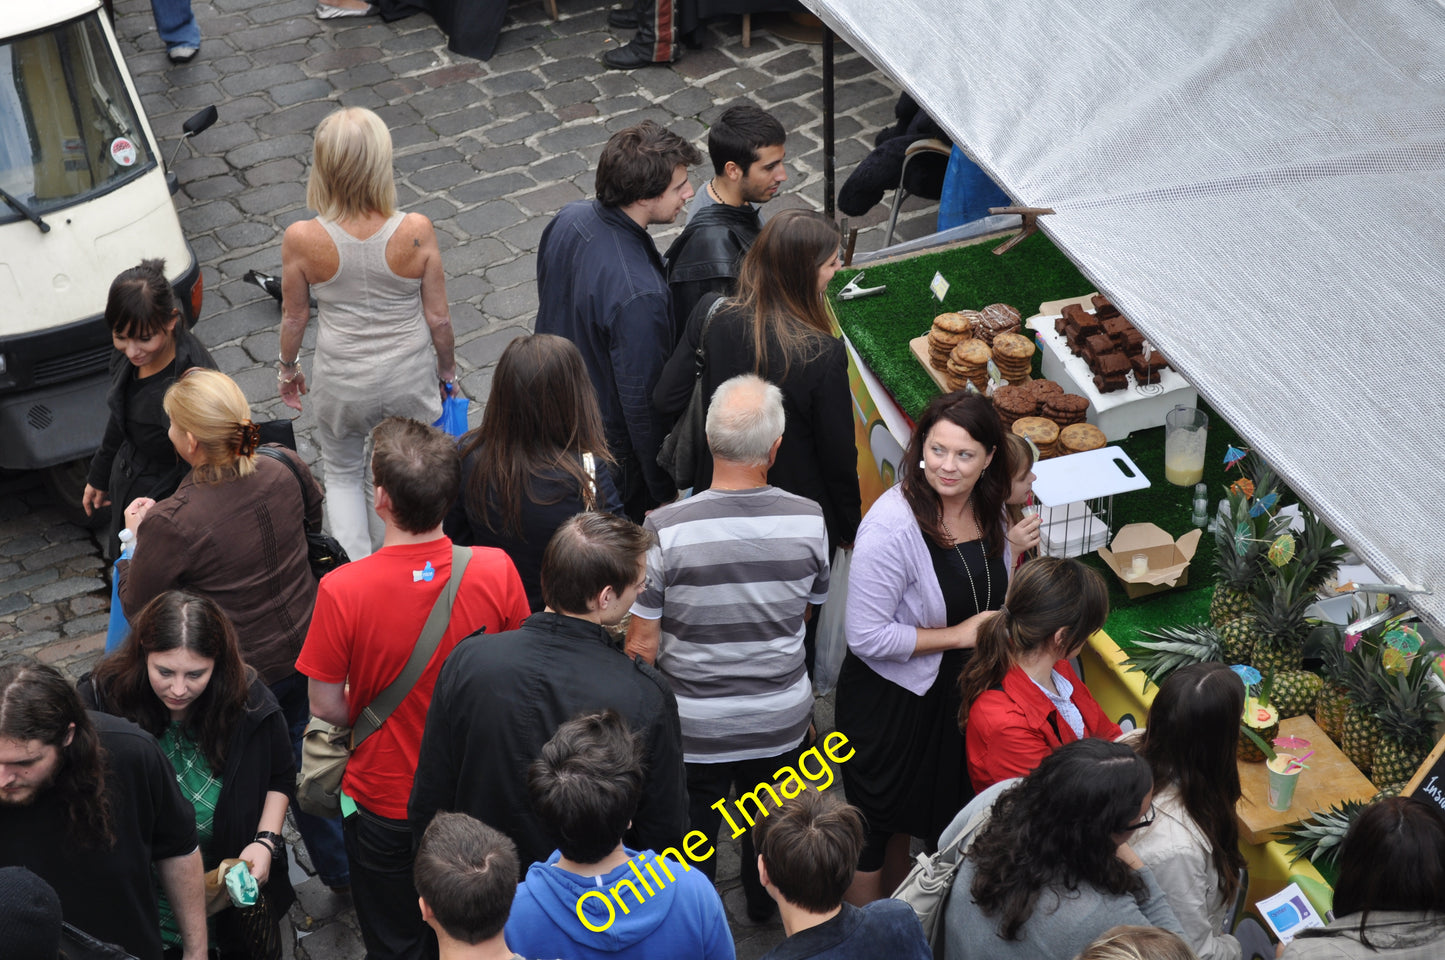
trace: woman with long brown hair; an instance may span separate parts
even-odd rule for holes
[[[976,649],[961,678],[960,725],[966,728],[969,773],[975,790],[981,790],[1001,780],[1026,775],[1060,745],[1089,737],[1116,738],[1121,734],[1117,725],[1107,717],[1067,661],[1081,651],[1089,636],[1102,627],[1108,615],[1107,587],[1098,573],[1070,558],[1045,557],[1026,562],[1012,577],[1003,607],[979,631]]]
[[[489,546],[504,549],[518,569],[533,613],[542,610],[540,571],[543,553],[554,531],[565,520],[580,512],[599,511],[621,515],[622,506],[606,465],[611,464],[596,398],[577,347],[567,339],[545,333],[514,338],[498,361],[481,425],[463,438],[460,449],[464,460],[462,494],[444,520],[444,531],[458,546]]]
[[[1153,872],[1168,897],[1189,943],[1202,960],[1238,960],[1243,954],[1240,938],[1223,930],[1223,922],[1239,886],[1239,871],[1246,865],[1238,845],[1239,836],[1235,808],[1241,794],[1236,752],[1245,697],[1244,685],[1235,673],[1221,663],[1199,663],[1180,668],[1163,681],[1151,706],[1146,729],[1136,735],[1139,753],[1149,762],[1154,777],[1156,820],[1133,838],[1134,849]],[[1246,921],[1258,944],[1264,932],[1250,921]]]
[[[295,898],[288,875],[281,832],[295,781],[295,764],[285,719],[277,700],[253,670],[242,663],[234,629],[215,602],[199,595],[173,590],[156,597],[135,616],[128,641],[99,664],[78,686],[86,706],[130,720],[155,737],[170,761],[183,795],[194,806],[204,865],[209,871],[230,857],[244,860],[263,891],[269,937],[251,937],[234,909],[217,914],[212,942],[224,959],[267,960],[275,953],[258,947],[258,940],[280,947],[277,924]],[[168,946],[180,946],[180,935],[168,903],[161,897],[161,937]]]
[[[831,547],[852,545],[861,516],[847,354],[822,295],[839,266],[839,231],[833,221],[810,211],[795,209],[781,212],[768,221],[741,263],[736,297],[724,300],[708,320],[716,296],[704,296],[689,319],[682,339],[666,366],[653,393],[654,406],[665,415],[676,416],[687,403],[695,378],[697,349],[703,348],[702,394],[709,399],[720,384],[740,374],[753,373],[777,385],[783,392],[786,426],[782,443],[767,479],[771,485],[817,502],[822,509]],[[712,456],[703,443],[695,460],[695,489],[707,489],[712,479]]]
[[[989,400],[960,391],[934,398],[918,419],[902,464],[900,482],[877,499],[859,528],[847,601],[848,650],[838,681],[836,725],[857,747],[857,754],[842,770],[847,796],[866,816],[869,832],[848,900],[858,906],[887,895],[902,879],[909,862],[909,835],[935,843],[941,830],[972,795],[965,767],[963,739],[956,718],[961,708],[957,681],[980,630],[1003,601],[1010,571],[1002,509],[1013,470],[1001,423]]]

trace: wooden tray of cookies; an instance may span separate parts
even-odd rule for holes
[[[929,353],[929,336],[925,334],[909,341],[909,350],[922,367],[939,387],[940,391],[946,393],[951,391],[943,371],[939,371],[931,365]],[[1034,379],[1030,376],[1019,382],[1023,382]]]

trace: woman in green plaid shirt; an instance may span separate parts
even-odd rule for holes
[[[230,857],[244,860],[262,890],[264,905],[245,912],[225,908],[213,917],[211,942],[227,960],[272,960],[279,955],[278,921],[293,901],[281,832],[288,803],[294,794],[295,767],[288,732],[281,709],[265,684],[241,660],[233,627],[213,600],[183,591],[167,591],[148,603],[133,621],[129,639],[80,682],[80,692],[89,707],[129,719],[156,737],[174,768],[181,791],[194,805],[204,863],[209,871]],[[168,954],[181,943],[169,905],[160,897],[162,935]]]

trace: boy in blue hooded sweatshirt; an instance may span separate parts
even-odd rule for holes
[[[546,862],[533,863],[517,892],[505,930],[506,943],[525,957],[565,957],[569,960],[642,960],[649,957],[693,957],[705,960],[735,960],[734,946],[722,903],[707,876],[678,859],[626,848],[621,841],[640,799],[643,782],[641,750],[623,719],[613,710],[580,716],[561,725],[528,772],[528,790],[538,818],[559,847]]]

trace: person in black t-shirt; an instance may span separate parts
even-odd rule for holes
[[[175,911],[184,943],[183,960],[204,960],[207,948],[202,868],[193,809],[180,793],[173,771],[154,738],[126,720],[85,712],[74,688],[55,668],[17,657],[0,662],[0,866],[24,865],[48,882],[59,895],[67,922],[98,939],[121,945],[140,960],[160,960],[162,952],[152,864]]]

